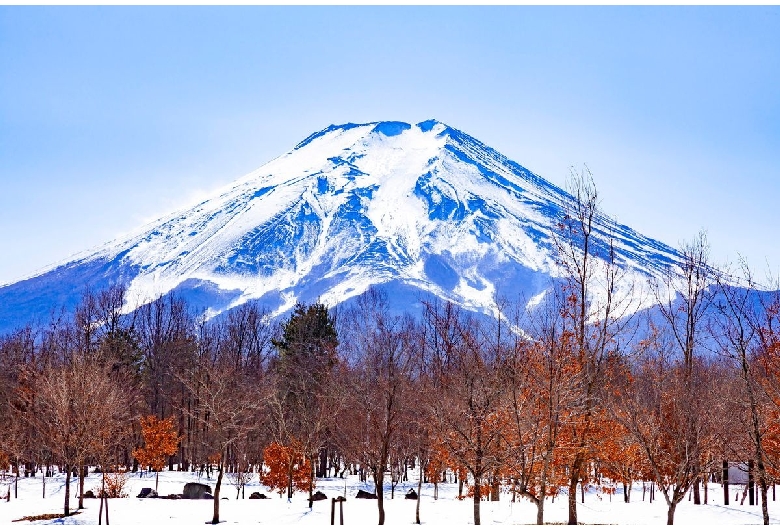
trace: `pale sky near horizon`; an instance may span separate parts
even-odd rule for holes
[[[780,216],[780,6],[732,7],[528,7],[321,7],[20,7],[0,7],[0,283],[12,282],[192,203],[289,150],[308,135],[331,124],[393,120],[415,123],[432,117],[468,133],[555,184],[563,186],[571,168],[587,165],[593,174],[606,213],[646,235],[675,246],[706,229],[717,265],[744,255],[756,273],[780,270],[780,250],[775,233]]]

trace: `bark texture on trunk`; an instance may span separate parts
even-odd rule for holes
[[[481,489],[481,475],[478,479],[475,475],[474,494],[474,507],[473,505],[474,523],[476,525],[481,525],[480,518]]]
[[[84,487],[85,475],[86,467],[80,464],[79,469],[79,496],[78,509],[84,509],[83,501],[84,497]]]
[[[66,465],[66,471],[65,492],[64,513],[65,517],[70,515],[69,501],[70,493],[70,483],[71,469],[70,465]]]
[[[313,508],[313,491],[315,479],[315,464],[317,460],[316,457],[318,455],[314,454],[310,456],[310,464],[311,472],[310,470],[309,493],[309,497],[308,506],[311,511]]]
[[[377,496],[378,518],[378,525],[384,525],[385,519],[384,498],[383,491],[384,475],[383,470],[374,470],[375,491]]]
[[[415,522],[417,525],[421,524],[420,517],[420,507],[421,491],[423,479],[423,465],[421,459],[420,464],[420,468],[418,476],[417,495],[416,503]]]
[[[536,519],[536,525],[544,525],[544,497],[540,495],[540,498],[535,501],[536,506],[537,510]]]
[[[669,505],[667,515],[667,525],[673,525],[674,523],[674,517],[675,511],[677,504],[673,503]]]
[[[578,525],[577,515],[576,498],[578,479],[576,473],[572,473],[569,486],[568,499],[568,525]]]
[[[219,506],[220,492],[221,484],[223,476],[223,464],[220,464],[218,471],[218,475],[217,480],[214,491],[214,505],[213,516],[211,524],[219,524]]]

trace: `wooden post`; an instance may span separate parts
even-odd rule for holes
[[[343,507],[343,503],[345,499],[342,497],[332,499],[331,518],[331,525],[335,525],[335,506],[337,502],[339,505],[339,515],[340,525],[344,525]]]

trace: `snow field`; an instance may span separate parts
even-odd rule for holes
[[[315,487],[329,497],[315,503],[310,511],[306,493],[296,493],[291,502],[269,491],[254,478],[245,488],[245,499],[236,499],[236,489],[225,476],[222,486],[219,519],[229,527],[262,525],[271,527],[326,526],[330,524],[331,498],[347,493],[343,507],[345,526],[362,527],[375,525],[378,519],[376,500],[354,499],[358,489],[373,491],[373,482],[360,483],[357,477],[319,479]],[[125,489],[130,497],[109,500],[110,524],[145,528],[164,526],[194,526],[210,522],[213,511],[213,500],[137,499],[141,487],[155,487],[155,473],[130,473]],[[666,504],[658,491],[654,502],[642,501],[642,483],[635,483],[630,504],[623,503],[621,487],[613,497],[588,491],[582,504],[578,493],[578,517],[585,526],[618,525],[666,525]],[[724,506],[722,487],[717,484],[709,484],[709,504],[697,506],[687,499],[677,507],[675,525],[681,527],[736,527],[761,524],[761,506],[740,505],[733,497],[741,492],[741,486],[731,486],[731,506]],[[46,480],[46,498],[42,498],[42,482],[39,474],[32,478],[19,478],[17,499],[11,482],[11,502],[0,501],[0,527],[9,528],[12,521],[27,516],[63,512],[64,473]],[[465,527],[473,524],[473,499],[457,500],[457,484],[439,484],[439,499],[433,500],[433,484],[423,484],[421,500],[421,523],[427,526]],[[481,503],[482,524],[493,526],[530,525],[535,523],[536,511],[534,505],[525,500],[511,501],[511,493],[503,491],[501,501]],[[397,484],[394,499],[390,499],[389,485],[385,491],[386,524],[392,526],[413,526],[416,501],[404,499],[404,494],[411,488],[416,488],[416,480]],[[158,491],[161,496],[182,492],[184,484],[192,481],[215,485],[216,477],[176,471],[160,473]],[[84,499],[85,509],[71,517],[35,522],[21,521],[12,524],[97,524],[100,499]],[[549,524],[564,524],[567,520],[567,497],[563,495],[545,503],[545,521]],[[780,501],[773,501],[770,490],[769,507],[771,525],[780,523]],[[101,475],[92,473],[85,480],[85,490],[98,491]],[[71,486],[71,509],[76,511],[78,482],[75,478]],[[249,494],[256,491],[264,493],[271,498],[263,500],[249,500]],[[4,495],[8,487],[7,480],[1,487]],[[337,505],[336,524],[339,520]]]

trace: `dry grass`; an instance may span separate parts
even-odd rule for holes
[[[26,516],[19,519],[14,520],[11,522],[30,521],[34,521],[49,520],[67,517],[63,514],[43,514],[41,515]],[[81,512],[75,511],[77,512],[72,512],[69,516],[77,515]]]

